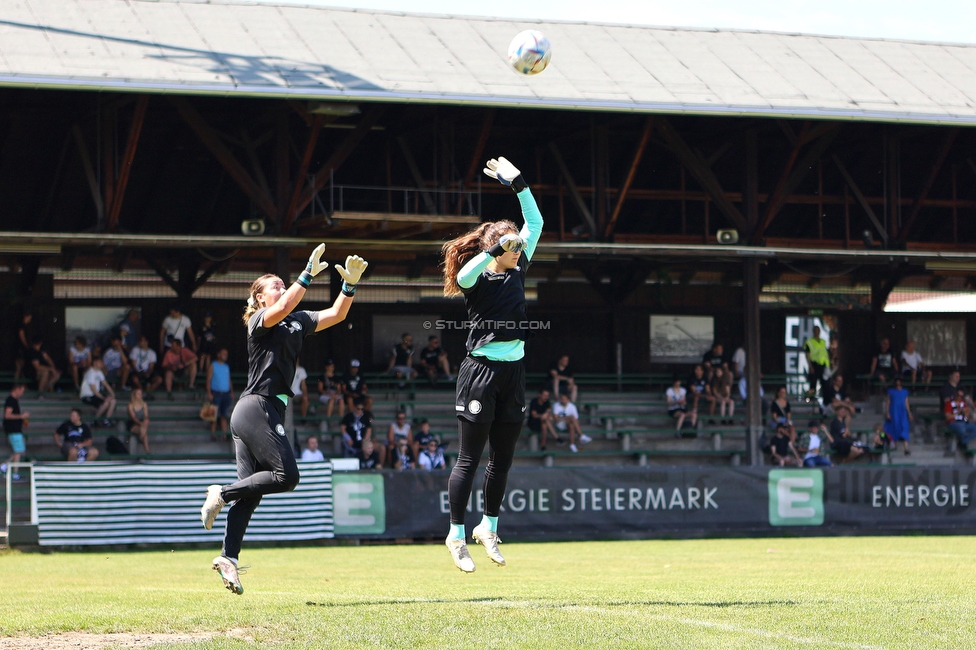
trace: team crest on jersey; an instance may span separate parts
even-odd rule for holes
[[[288,328],[291,333],[294,333],[303,329],[301,323],[296,320],[291,321],[284,321],[280,324]]]
[[[281,436],[285,436],[285,430],[282,424],[277,424],[275,428],[276,433]]]
[[[477,400],[471,400],[468,404],[468,411],[472,414],[477,414],[481,412],[482,408],[482,404]]]

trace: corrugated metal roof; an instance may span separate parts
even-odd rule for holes
[[[4,0],[0,5],[0,85],[383,101],[407,101],[624,111],[910,121],[924,123],[976,123],[976,46],[720,30],[702,30],[440,16],[277,5],[130,0]],[[549,69],[535,77],[520,76],[507,65],[505,54],[510,38],[526,27],[546,32],[555,51]]]

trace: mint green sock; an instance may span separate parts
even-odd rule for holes
[[[482,524],[486,525],[491,532],[497,532],[498,517],[491,517],[483,514]]]
[[[450,526],[450,530],[448,535],[448,539],[459,539],[464,540],[466,537],[464,525],[462,523],[461,525],[451,524]]]

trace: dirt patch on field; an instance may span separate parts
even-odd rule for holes
[[[108,648],[143,649],[166,643],[182,643],[207,640],[226,635],[211,633],[176,633],[170,634],[126,633],[95,634],[76,632],[70,632],[36,637],[0,637],[0,646],[5,650],[101,650]]]

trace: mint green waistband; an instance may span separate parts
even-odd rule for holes
[[[280,395],[275,396],[287,407],[289,399],[287,395],[283,394],[278,394]]]

